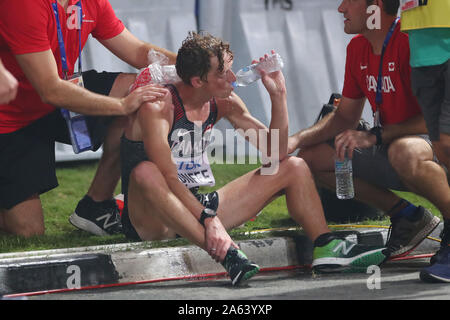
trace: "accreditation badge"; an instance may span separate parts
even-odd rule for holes
[[[76,73],[78,74],[75,74],[67,80],[70,82],[84,88],[84,84],[82,74],[80,73]]]
[[[82,74],[80,73],[78,73],[73,75],[69,78],[66,80],[74,84],[79,86],[80,87],[84,88],[84,84]],[[78,116],[80,114],[70,111],[69,112],[71,118]]]

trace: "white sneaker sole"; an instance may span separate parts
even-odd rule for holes
[[[75,211],[69,218],[69,222],[77,228],[82,230],[93,234],[99,236],[108,236],[109,234],[101,228],[94,223],[89,220],[83,218],[79,216],[78,216]]]

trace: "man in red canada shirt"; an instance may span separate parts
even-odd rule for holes
[[[410,86],[409,44],[407,35],[400,31],[400,22],[396,19],[400,0],[343,0],[338,10],[344,16],[345,32],[349,34],[359,34],[348,44],[344,86],[341,100],[336,110],[311,127],[301,131],[290,137],[289,153],[300,147],[299,156],[306,160],[319,183],[330,188],[335,189],[334,158],[344,159],[346,153],[353,161],[353,167],[355,194],[358,199],[381,209],[391,217],[392,231],[387,243],[387,251],[393,257],[405,255],[420,243],[439,223],[439,219],[422,207],[417,207],[395,195],[390,189],[416,192],[429,200],[443,213],[450,208],[448,184],[445,170],[437,162],[430,141],[426,135],[425,121]],[[371,130],[356,130],[367,98],[375,112],[378,104],[381,125],[377,125]],[[377,101],[376,96],[379,75],[380,61],[382,61],[381,84],[382,101]],[[378,25],[373,26],[373,8],[379,8]],[[383,46],[387,44],[383,53]]]
[[[124,116],[132,113],[144,103],[153,101],[167,95],[167,90],[157,86],[146,86],[128,95],[128,89],[135,79],[135,74],[83,72],[84,88],[65,80],[62,63],[63,51],[58,41],[58,25],[60,25],[66,57],[68,77],[74,73],[75,63],[90,34],[120,59],[137,68],[148,66],[148,51],[154,49],[163,53],[174,63],[176,54],[139,40],[130,33],[116,16],[108,0],[43,0],[37,1],[15,0],[11,1],[0,1],[0,58],[5,66],[19,82],[18,96],[10,102],[0,104],[0,229],[17,235],[28,236],[43,234],[45,229],[40,194],[56,187],[58,183],[55,174],[54,141],[70,143],[67,127],[61,115],[60,108],[87,115],[87,121],[94,148],[99,148],[103,141],[103,154],[95,177],[86,195],[78,205],[71,222],[80,228],[97,234],[114,233],[120,223],[112,196],[120,176],[119,155],[119,138],[123,131]]]

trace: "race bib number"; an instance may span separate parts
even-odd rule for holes
[[[179,180],[189,189],[196,187],[207,186],[215,186],[215,179],[212,172],[206,153],[203,154],[195,158],[173,158],[174,161],[177,167],[178,175]]]

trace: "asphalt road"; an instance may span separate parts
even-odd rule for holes
[[[214,303],[221,312],[223,308],[220,304],[226,305],[233,301],[240,300],[244,304],[261,306],[262,301],[269,300],[397,300],[450,300],[450,284],[432,284],[422,282],[419,278],[419,270],[428,264],[426,260],[416,260],[408,263],[389,263],[380,269],[371,269],[369,273],[349,274],[312,274],[310,270],[299,270],[279,272],[268,272],[257,275],[242,287],[236,288],[232,287],[229,280],[225,278],[197,281],[176,281],[124,286],[119,287],[51,294],[28,297],[29,300],[163,300],[172,300],[174,311],[188,312],[189,301],[196,305]],[[242,307],[239,312],[246,312]],[[158,302],[152,306],[158,306]]]

